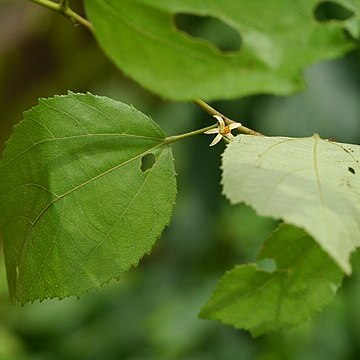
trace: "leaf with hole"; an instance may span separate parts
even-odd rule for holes
[[[93,25],[95,36],[104,51],[120,69],[148,89],[166,98],[177,100],[189,100],[199,97],[207,99],[231,98],[246,95],[259,93],[288,94],[300,89],[303,83],[301,72],[303,68],[317,61],[341,56],[355,46],[354,42],[344,34],[344,28],[355,38],[359,38],[360,14],[360,2],[342,0],[336,1],[354,15],[347,17],[342,21],[326,21],[320,16],[317,22],[314,16],[322,11],[318,0],[299,1],[290,3],[285,0],[264,1],[226,0],[219,2],[207,0],[196,1],[192,0],[85,0],[86,12]],[[241,48],[235,51],[222,51],[222,44],[227,49]]]
[[[258,264],[238,265],[224,275],[217,286],[211,298],[199,313],[201,317],[220,321],[238,328],[249,330],[255,337],[269,332],[287,329],[300,324],[313,316],[331,301],[342,281],[343,274],[333,261],[304,231],[290,225],[281,225],[266,242],[259,256],[259,260],[270,259],[276,261],[276,270],[271,272],[263,270]]]
[[[348,275],[352,272],[349,260],[351,252],[360,245],[360,147],[356,145],[343,144],[321,139],[317,134],[312,137],[301,138],[238,136],[226,149],[223,155],[223,192],[233,204],[244,202],[252,207],[261,215],[283,220],[288,223],[305,229]]]
[[[152,120],[134,108],[113,100],[88,94],[71,94],[40,100],[39,105],[24,114],[24,120],[16,127],[13,135],[7,144],[3,158],[0,163],[0,212],[8,281],[12,298],[22,303],[52,297],[78,296],[89,289],[96,288],[119,276],[137,263],[146,253],[150,252],[157,238],[170,220],[176,193],[175,171],[170,147],[164,144],[164,133]]]

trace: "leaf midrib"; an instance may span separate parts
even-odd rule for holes
[[[31,146],[14,156],[3,164],[0,164],[0,168],[8,165],[17,158],[25,154],[32,149],[37,146],[48,142],[60,140],[68,140],[81,138],[102,137],[127,137],[140,139],[147,140],[158,141],[162,144],[165,138],[156,138],[140,135],[121,133],[103,133],[105,134],[97,133],[92,133],[90,134],[84,134],[72,136],[62,137],[51,138],[40,141],[31,145]]]
[[[111,233],[111,232],[115,226],[116,225],[114,225],[105,237],[105,239],[95,245],[87,255],[85,259],[80,263],[78,265],[71,273],[67,275],[67,277],[62,280],[54,289],[55,290],[63,286],[80,267],[85,264],[94,252],[97,249],[102,246],[102,245]],[[134,196],[129,203],[125,209],[121,214],[115,224],[117,224],[121,218],[125,217],[124,216],[130,208],[141,191],[144,187],[159,160],[163,153],[163,151],[159,156],[156,162],[153,167],[149,171],[141,185]],[[129,267],[130,267],[134,264],[130,264]],[[127,269],[125,267],[124,271]]]
[[[159,147],[166,145],[162,142],[147,150],[142,153],[123,162],[113,167],[90,179],[68,191],[58,197],[50,202],[39,214],[34,220],[28,229],[20,246],[20,248],[14,261],[15,265],[17,263],[23,252],[23,249],[27,239],[32,229],[33,229],[40,219],[52,205],[74,192],[80,189],[104,176],[105,176],[121,167],[126,165],[133,161],[142,157]]]

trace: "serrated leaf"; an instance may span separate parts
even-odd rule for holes
[[[219,2],[207,0],[196,1],[192,0],[85,0],[87,14],[93,25],[93,30],[98,41],[105,52],[119,68],[148,89],[166,98],[177,100],[189,100],[199,97],[209,99],[229,98],[258,93],[290,94],[302,87],[301,69],[317,61],[341,56],[355,45],[343,34],[344,27],[354,36],[359,36],[360,1],[337,0],[355,14],[346,21],[316,22],[314,12],[319,4],[319,0],[308,0],[292,2],[281,0],[268,1],[226,0]],[[174,16],[181,13],[212,17],[218,19],[238,32],[242,40],[242,45],[240,51],[228,53],[220,51],[211,42],[196,38],[176,29],[174,25]]]
[[[0,212],[8,281],[12,298],[20,303],[51,297],[77,296],[90,289],[99,287],[113,278],[117,278],[149,252],[165,226],[169,223],[176,194],[176,183],[172,153],[169,146],[164,144],[164,133],[152,120],[134,108],[108,98],[90,95],[69,93],[69,95],[40,100],[39,105],[24,114],[24,120],[16,127],[13,135],[7,144],[4,156],[0,163]],[[149,153],[155,155],[155,162],[151,168],[145,171],[140,170],[142,158]]]
[[[204,318],[213,319],[239,328],[249,330],[255,337],[273,331],[278,331],[296,326],[309,319],[332,299],[342,280],[343,274],[332,260],[304,231],[290,225],[281,225],[266,242],[259,255],[259,259],[274,259],[278,268],[272,273],[263,270],[254,264],[236,266],[221,279],[211,298],[201,311],[200,316]]]
[[[239,136],[228,146],[223,155],[223,191],[233,204],[244,202],[252,207],[261,215],[281,219],[289,223],[305,229],[348,275],[352,272],[349,260],[351,252],[360,245],[360,148],[356,145],[343,144],[321,139],[317,134],[312,137],[298,138]]]

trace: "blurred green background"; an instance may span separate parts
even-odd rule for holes
[[[3,256],[0,256],[0,360],[91,359],[162,359],[217,360],[248,359],[252,360],[289,359],[303,360],[360,359],[360,255],[353,256],[354,275],[346,280],[335,300],[311,322],[290,331],[252,339],[249,334],[215,322],[197,319],[197,313],[210,294],[221,274],[236,264],[253,261],[262,243],[276,224],[269,219],[259,218],[246,206],[231,207],[221,195],[219,164],[224,144],[209,149],[211,137],[202,136],[174,144],[178,182],[178,198],[171,225],[163,234],[153,252],[118,282],[113,282],[96,292],[88,293],[80,299],[50,300],[21,307],[10,303],[7,289]],[[213,120],[192,104],[166,102],[144,90],[117,70],[104,56],[88,32],[59,15],[24,0],[0,0],[0,151],[11,134],[12,126],[21,120],[22,112],[38,103],[36,98],[64,94],[69,90],[105,95],[133,105],[157,121],[169,135],[207,126]],[[323,137],[360,144],[360,71],[359,52],[353,52],[344,59],[317,64],[304,71],[308,87],[303,93],[285,98],[258,96],[212,104],[227,115],[269,135],[307,136],[317,132]],[[196,25],[196,34],[214,33],[214,28],[205,21]],[[218,41],[228,41],[228,37],[221,37],[216,30]],[[81,2],[72,1],[76,8]]]

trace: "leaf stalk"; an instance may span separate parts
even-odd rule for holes
[[[186,133],[178,135],[167,137],[164,140],[164,144],[168,144],[173,142],[197,135],[202,134],[206,131],[216,128],[218,126],[215,124],[210,126],[193,131]]]

